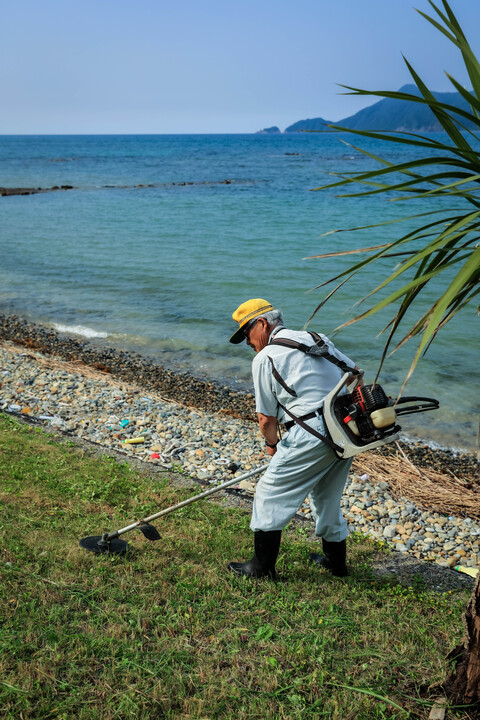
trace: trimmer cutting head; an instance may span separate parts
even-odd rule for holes
[[[108,532],[100,536],[92,536],[84,538],[79,541],[80,546],[97,554],[125,554],[128,546],[128,542],[115,538],[108,541]]]
[[[123,530],[110,533],[105,533],[101,536],[92,536],[84,538],[79,541],[80,546],[98,554],[124,554],[128,546],[127,542],[118,539],[118,535],[125,531]],[[156,528],[149,523],[144,521],[140,524],[135,522],[134,527],[142,532],[146,539],[153,541],[159,540],[160,536]]]

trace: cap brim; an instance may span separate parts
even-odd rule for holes
[[[238,328],[236,332],[231,336],[229,342],[235,344],[239,344],[245,340],[245,326],[241,326],[243,327]]]

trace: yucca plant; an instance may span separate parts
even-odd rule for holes
[[[468,90],[447,73],[450,82],[467,103],[464,109],[438,101],[409,63],[405,61],[419,92],[419,96],[405,92],[367,91],[344,86],[351,94],[376,96],[424,104],[430,108],[448,137],[448,143],[421,134],[373,132],[339,128],[345,132],[426,149],[428,155],[397,165],[358,148],[356,149],[379,163],[375,170],[345,176],[316,190],[362,186],[342,196],[356,197],[381,193],[395,193],[395,197],[424,199],[428,204],[425,212],[396,220],[405,220],[418,226],[386,245],[347,251],[351,253],[365,253],[366,257],[320,286],[336,282],[335,287],[320,304],[312,315],[350,278],[381,258],[395,256],[399,259],[397,266],[362,302],[390,288],[386,297],[377,300],[366,310],[340,327],[357,322],[386,308],[393,310],[393,314],[384,331],[388,331],[380,364],[379,371],[391,346],[396,342],[392,352],[411,338],[417,338],[418,342],[405,383],[438,332],[480,293],[480,139],[480,65],[447,1],[443,0],[443,11],[429,0],[438,19],[419,11],[422,16],[448,38],[461,52],[472,88]],[[479,573],[465,617],[467,633],[463,644],[455,649],[450,656],[456,666],[444,685],[449,700],[475,704],[480,703],[480,577]],[[439,287],[438,296],[427,310],[418,310],[421,293],[434,282]],[[413,323],[405,333],[398,330],[408,311],[414,316]],[[433,198],[443,198],[452,208],[427,207]],[[313,256],[323,258],[346,253],[330,253]],[[364,227],[347,230],[368,229]]]
[[[399,260],[397,268],[359,302],[363,302],[390,288],[388,295],[377,300],[365,311],[339,327],[346,327],[391,306],[394,314],[384,330],[387,334],[379,371],[389,350],[393,351],[412,338],[418,338],[418,343],[406,381],[438,332],[478,295],[480,272],[480,139],[480,65],[448,3],[443,0],[444,12],[428,0],[441,21],[417,11],[446,36],[461,51],[472,87],[470,92],[447,73],[450,82],[469,105],[467,110],[438,101],[409,63],[405,61],[419,91],[419,95],[404,92],[370,91],[344,86],[350,94],[375,96],[423,104],[429,107],[448,136],[449,143],[415,133],[390,133],[355,130],[331,126],[338,130],[380,140],[428,149],[428,155],[400,164],[391,163],[360,148],[354,148],[378,163],[377,168],[368,172],[354,173],[314,190],[363,186],[342,194],[341,197],[358,197],[382,193],[395,193],[395,199],[423,198],[427,201],[440,197],[455,202],[455,208],[439,210],[437,205],[425,212],[396,220],[417,221],[419,226],[391,242],[384,245],[336,253],[316,255],[311,258],[322,258],[351,253],[365,253],[366,257],[316,288],[336,282],[336,286],[317,307],[312,316],[347,281],[367,266],[377,262],[380,258],[396,256]],[[418,312],[417,300],[423,290],[432,285],[433,281],[440,286],[440,294],[426,311]],[[398,329],[408,310],[415,318],[406,332]],[[382,223],[347,230],[363,230],[391,223]]]

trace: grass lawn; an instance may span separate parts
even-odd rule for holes
[[[162,540],[151,544],[137,531],[124,536],[130,543],[126,556],[98,556],[79,547],[79,538],[117,529],[199,491],[174,488],[158,476],[151,478],[110,458],[97,459],[73,445],[0,415],[0,718],[9,720],[51,718],[88,720],[188,718],[376,720],[386,718],[427,718],[431,705],[424,688],[445,678],[447,653],[459,642],[463,631],[462,619],[469,592],[434,594],[420,585],[408,588],[374,578],[368,560],[376,550],[374,544],[356,536],[349,538],[350,577],[340,580],[306,562],[307,552],[315,546],[303,527],[285,532],[278,564],[280,580],[276,583],[238,578],[225,570],[228,561],[249,559],[252,543],[248,516],[242,509],[225,507],[224,501],[196,503],[156,522]],[[467,709],[448,709],[448,718],[469,718]]]

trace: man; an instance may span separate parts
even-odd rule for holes
[[[228,569],[239,575],[275,578],[275,565],[279,550],[281,532],[301,506],[307,496],[316,522],[316,535],[322,537],[324,555],[310,554],[310,560],[341,577],[348,574],[345,562],[347,527],[339,505],[352,461],[339,459],[330,446],[317,436],[326,436],[321,410],[325,396],[336,386],[346,369],[356,369],[354,362],[338,351],[323,334],[319,339],[329,358],[316,354],[310,355],[295,348],[271,343],[295,340],[306,346],[315,346],[315,340],[308,332],[285,329],[280,312],[264,299],[251,299],[239,306],[231,316],[240,325],[229,341],[237,345],[244,340],[256,353],[252,365],[258,423],[271,459],[268,469],[257,484],[250,526],[254,533],[255,554],[250,562],[231,562]],[[285,424],[287,431],[279,441],[277,433],[278,421]]]

